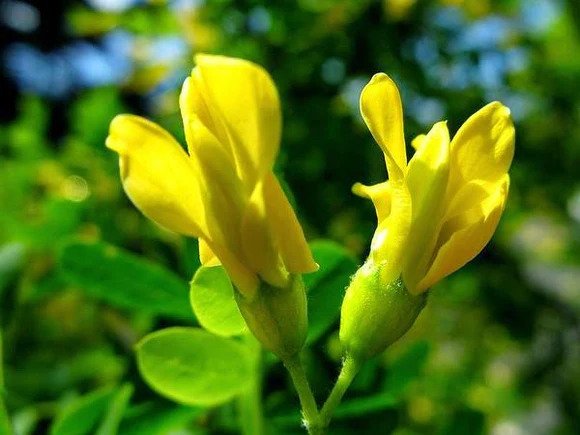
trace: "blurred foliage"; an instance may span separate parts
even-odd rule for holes
[[[340,292],[353,269],[351,256],[362,262],[375,225],[371,204],[349,194],[353,182],[380,182],[386,176],[380,153],[358,115],[358,92],[374,72],[384,71],[394,77],[402,91],[408,141],[439,119],[448,119],[452,131],[483,104],[498,98],[512,109],[517,133],[510,199],[495,239],[475,261],[434,288],[427,307],[410,333],[380,358],[365,366],[338,411],[331,433],[456,434],[573,434],[580,417],[580,62],[580,7],[575,0],[300,0],[296,2],[252,0],[160,1],[44,1],[1,0],[2,94],[0,137],[0,327],[3,339],[4,375],[0,390],[16,434],[120,433],[124,434],[237,433],[234,404],[195,408],[169,403],[144,384],[137,371],[134,346],[145,334],[166,326],[191,326],[196,320],[189,310],[187,283],[199,265],[196,242],[166,232],[142,217],[124,196],[118,178],[116,157],[103,146],[111,117],[126,111],[150,116],[182,139],[177,100],[180,84],[192,65],[192,53],[205,51],[247,58],[262,64],[274,76],[284,106],[283,148],[277,167],[295,197],[298,213],[309,237],[331,239],[346,247],[350,254],[325,254],[325,241],[316,249],[330,261],[322,276],[306,277],[316,311],[305,357],[315,392],[321,401],[331,387],[340,355],[336,330]],[[264,365],[264,412],[270,433],[300,433],[296,396],[281,366],[269,356]],[[0,433],[5,423],[0,399]]]

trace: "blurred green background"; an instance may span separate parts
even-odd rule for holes
[[[3,335],[5,404],[17,434],[72,433],[92,433],[99,419],[115,420],[121,434],[172,434],[237,433],[232,407],[209,409],[180,407],[156,395],[138,376],[132,346],[144,335],[163,326],[196,324],[187,301],[187,282],[198,265],[196,242],[168,233],[141,216],[122,193],[116,155],[103,147],[110,119],[119,112],[132,112],[154,119],[183,140],[177,102],[180,85],[192,66],[192,54],[201,51],[247,58],[264,65],[277,83],[283,105],[284,125],[282,151],[276,166],[293,194],[298,214],[309,239],[327,238],[344,245],[360,264],[366,255],[376,220],[371,204],[350,194],[353,182],[375,183],[386,177],[382,155],[358,115],[358,93],[374,72],[384,71],[394,78],[402,92],[407,140],[447,118],[452,132],[487,101],[500,100],[512,109],[517,135],[509,203],[494,239],[477,259],[432,289],[428,305],[409,334],[383,356],[369,364],[346,395],[352,404],[338,415],[330,433],[409,434],[577,434],[580,417],[580,37],[580,4],[575,0],[308,0],[289,1],[241,0],[88,0],[84,1],[0,0],[2,102],[0,113],[0,325]],[[272,433],[299,433],[296,398],[284,370],[273,359],[267,364],[264,388],[265,415]],[[316,395],[321,401],[330,390],[340,359],[335,321],[305,354]],[[54,422],[75,407],[88,428],[54,428]],[[174,299],[155,299],[155,286],[172,287]]]

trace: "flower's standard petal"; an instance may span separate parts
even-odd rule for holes
[[[484,200],[477,206],[462,213],[445,222],[441,231],[437,244],[438,248],[435,258],[426,275],[412,291],[417,294],[427,289],[437,282],[460,268],[472,259],[482,250],[492,237],[504,209],[509,187],[509,177],[506,173],[501,182],[496,184],[496,189]]]
[[[256,184],[272,167],[279,148],[281,129],[281,114],[278,94],[272,79],[263,68],[246,60],[210,55],[196,55],[196,65],[191,76],[184,86],[182,94],[182,111],[195,113],[206,127],[233,156],[239,176],[251,192]]]
[[[384,182],[369,186],[359,183],[355,183],[352,188],[353,193],[361,197],[370,199],[373,203],[376,210],[377,217],[377,221],[381,222],[387,218],[391,211],[391,193],[389,181]]]
[[[199,186],[199,179],[187,155],[171,135],[159,126],[143,118],[131,115],[118,115],[111,123],[106,145],[119,154],[121,174],[124,189],[131,200],[146,216],[169,230],[182,234],[198,237],[207,233],[203,201]]]
[[[308,273],[318,270],[318,266],[313,257],[310,249],[307,243],[301,226],[280,184],[271,170],[265,177],[263,186],[264,190],[264,197],[266,209],[267,221],[286,270],[290,273]]]
[[[509,109],[496,101],[485,106],[470,117],[461,127],[453,139],[450,146],[451,152],[452,178],[450,182],[451,194],[457,192],[460,186],[471,180],[481,180],[492,182],[500,180],[509,169],[514,153],[515,132]]]
[[[412,211],[412,219],[411,228],[406,243],[406,250],[403,268],[403,279],[407,287],[411,291],[424,275],[437,240],[437,235],[442,223],[441,221],[447,204],[442,200],[445,195],[449,173],[449,133],[445,122],[440,122],[434,125],[409,163],[408,169],[405,180],[410,192]]]
[[[374,75],[370,81],[364,88],[360,97],[360,108],[363,119],[385,155],[390,179],[393,180],[402,178],[405,171],[407,161],[406,156],[403,123],[403,115],[401,101],[398,89],[394,82],[385,73],[379,73]]]

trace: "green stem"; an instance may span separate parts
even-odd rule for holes
[[[360,369],[361,365],[360,363],[349,355],[347,355],[345,359],[337,381],[319,414],[321,427],[325,429],[328,425],[336,408],[340,403],[346,391]]]
[[[241,429],[243,435],[262,435],[265,433],[264,428],[264,422],[262,406],[262,393],[261,389],[262,383],[261,368],[262,351],[260,345],[254,337],[248,334],[245,340],[247,346],[253,349],[255,357],[255,376],[249,388],[242,394],[238,397],[237,402],[238,411],[240,416]]]
[[[318,435],[324,433],[319,423],[318,409],[303,367],[303,366],[297,353],[295,356],[284,361],[283,362],[290,375],[300,400],[304,422],[309,434],[314,435]]]

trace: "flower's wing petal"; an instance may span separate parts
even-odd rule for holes
[[[252,191],[256,182],[272,167],[279,148],[281,129],[281,114],[278,94],[272,79],[262,67],[248,61],[220,56],[196,55],[196,65],[182,92],[182,112],[195,112],[201,121],[233,156],[239,176]]]
[[[473,114],[461,127],[451,142],[451,166],[452,164],[451,194],[457,192],[462,185],[469,181],[478,179],[490,182],[498,181],[507,173],[514,155],[515,130],[510,115],[509,109],[498,102],[492,102]]]
[[[209,246],[205,240],[200,238],[198,239],[199,255],[200,261],[202,265],[207,266],[215,266],[221,264],[219,260]]]
[[[461,214],[467,210],[473,209],[475,208],[489,197],[503,181],[497,182],[489,182],[478,179],[476,180],[472,180],[460,186],[459,190],[452,196],[448,195],[446,198],[446,207],[444,221],[449,220],[456,216]]]
[[[211,240],[206,240],[207,247],[209,251],[214,253],[227,272],[236,289],[247,298],[253,298],[258,290],[259,284],[259,280],[256,274],[248,268],[246,264],[241,262],[238,256],[233,254],[225,245],[213,244]],[[199,245],[204,249],[203,245]],[[202,254],[201,249],[199,254]]]
[[[374,75],[370,81],[364,88],[360,97],[360,108],[362,116],[373,136],[382,149],[385,156],[390,179],[395,180],[403,177],[407,162],[403,126],[403,112],[399,92],[394,82],[385,73],[379,73]]]
[[[257,273],[266,281],[270,284],[276,287],[282,288],[286,286],[288,275],[281,263],[281,259],[276,247],[276,243],[268,222],[265,193],[264,190],[264,180],[261,180],[257,185],[250,199],[245,211],[242,223],[241,234],[243,246],[243,250],[246,260]]]
[[[352,188],[353,193],[361,197],[370,199],[373,203],[377,214],[377,221],[381,222],[388,217],[391,211],[391,193],[389,181],[384,182],[369,186],[359,183],[355,183]]]
[[[483,201],[479,205],[456,216],[446,222],[443,226],[438,243],[439,248],[433,262],[424,278],[419,283],[413,292],[417,294],[429,288],[437,282],[460,268],[476,256],[490,240],[496,228],[504,208],[509,188],[509,176],[505,174],[501,183],[496,184],[497,188]]]
[[[264,180],[264,197],[266,209],[267,220],[279,252],[287,271],[291,273],[308,273],[318,270],[318,266],[314,260],[309,247],[306,241],[302,228],[281,186],[273,172],[271,170],[266,176]]]
[[[388,217],[379,223],[376,230],[371,243],[371,254],[375,263],[380,263],[384,265],[381,269],[381,279],[385,282],[390,282],[398,277],[402,271],[401,267],[407,245],[406,241],[408,237],[411,226],[412,213],[411,198],[407,185],[403,182],[391,183],[391,211]]]
[[[413,157],[409,164],[406,176],[406,183],[409,189],[411,199],[412,217],[411,228],[406,243],[405,263],[403,265],[403,278],[408,289],[412,290],[419,280],[423,277],[429,262],[433,254],[446,205],[443,200],[446,191],[449,173],[449,133],[445,122],[440,122],[434,125]]]
[[[200,174],[200,186],[203,196],[209,237],[212,241],[228,247],[233,252],[241,255],[240,224],[245,206],[246,200],[242,185],[236,175],[235,167],[230,155],[223,148],[219,142],[200,120],[197,116],[191,114],[185,127],[188,144],[191,151],[190,160]]]
[[[416,151],[418,151],[424,143],[426,136],[425,134],[419,134],[412,140],[411,145]]]
[[[146,216],[169,230],[182,234],[198,237],[204,235],[207,231],[204,209],[199,183],[199,179],[184,151],[171,135],[159,126],[143,118],[131,115],[119,115],[111,122],[109,135],[105,144],[120,155],[121,176],[124,189],[131,200]]]
[[[253,295],[258,285],[256,270],[250,262],[244,252],[243,227],[243,218],[247,205],[247,201],[242,185],[237,177],[235,167],[231,157],[220,143],[199,119],[196,115],[192,114],[188,118],[185,129],[189,147],[192,153],[190,160],[200,173],[200,188],[203,195],[207,227],[207,237],[203,242],[200,238],[200,256],[203,262],[205,258],[210,264],[217,263],[213,257],[217,257],[227,271],[237,289],[247,296]]]

